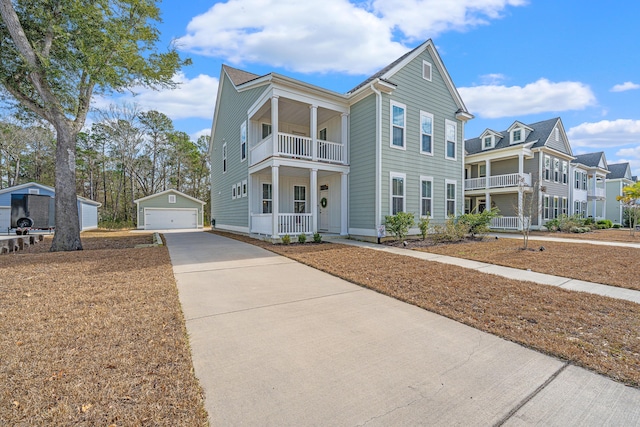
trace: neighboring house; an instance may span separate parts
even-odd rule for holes
[[[137,228],[149,230],[170,229],[192,229],[203,228],[204,202],[173,189],[164,191],[135,200],[137,208]]]
[[[492,228],[518,230],[523,228],[521,218],[528,218],[533,229],[541,228],[547,220],[569,213],[569,199],[571,193],[569,179],[569,163],[574,159],[561,119],[554,118],[531,124],[525,124],[516,120],[507,130],[499,132],[487,129],[478,137],[465,141],[465,212],[480,212],[489,207],[498,208],[502,217],[492,220]],[[525,203],[528,199],[531,203]]]
[[[55,188],[33,182],[28,183],[6,188],[0,190],[0,232],[6,232],[11,226],[11,194],[29,194],[44,195],[55,198]],[[98,208],[102,204],[77,195],[77,201],[80,224],[80,229],[84,231],[98,228]]]
[[[456,215],[462,210],[464,161],[464,123],[471,118],[431,39],[406,54],[344,95],[275,73],[260,76],[222,65],[209,149],[211,158],[212,220],[217,228],[279,239],[282,235],[321,232],[375,238],[385,216],[402,211],[431,216],[434,222],[443,222],[448,215]]]
[[[605,217],[607,195],[605,189],[605,183],[609,169],[604,152],[594,152],[585,154],[577,155],[572,162],[572,172],[573,176],[572,185],[573,190],[572,197],[572,214],[578,214],[585,218],[590,217],[596,220],[601,219]]]
[[[615,198],[623,195],[623,188],[631,185],[635,182],[634,178],[631,174],[631,169],[629,163],[608,164],[609,173],[606,178],[605,189],[606,187],[606,209],[604,217],[610,220],[614,223],[624,225],[624,207],[622,203]]]

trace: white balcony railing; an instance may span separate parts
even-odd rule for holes
[[[596,197],[600,198],[605,197],[606,193],[605,194],[605,190],[606,189],[597,187],[594,189],[592,188],[588,190],[588,193],[587,193],[589,197]]]
[[[493,218],[491,222],[491,229],[522,230],[522,225],[521,227],[522,222],[519,217],[515,216],[508,217],[506,216],[501,216],[503,217]],[[528,217],[524,220],[527,222],[525,224],[531,221]]]
[[[312,214],[293,214],[287,213],[285,214],[279,214],[279,234],[282,235],[288,234],[289,235],[310,234],[312,231]]]
[[[520,185],[527,186],[531,186],[531,174],[527,173],[527,174],[514,173],[512,174],[497,175],[488,177],[467,179],[465,181],[465,190],[473,190],[491,188],[498,188],[517,187]]]
[[[312,143],[312,139],[307,137],[283,133],[278,133],[278,147],[277,155],[292,158],[309,160],[313,160]],[[316,146],[317,160],[323,162],[336,163],[345,164],[345,149],[343,144],[335,142],[322,140],[316,140]],[[254,165],[273,155],[273,137],[270,135],[250,149],[250,165]]]

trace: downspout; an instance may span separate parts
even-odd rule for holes
[[[382,123],[381,119],[382,109],[382,105],[381,92],[375,88],[374,83],[370,83],[371,90],[376,94],[376,164],[375,197],[375,222],[376,236],[380,226],[381,214],[381,171],[382,167],[381,150],[381,137]]]

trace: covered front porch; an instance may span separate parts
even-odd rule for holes
[[[523,228],[531,226],[531,217],[535,216],[535,212],[527,212],[530,201],[524,199],[524,192],[502,192],[498,193],[487,193],[480,195],[465,196],[465,212],[482,212],[488,208],[497,208],[500,213],[500,217],[492,219],[490,227],[493,230],[504,230],[521,231]]]
[[[250,233],[268,237],[275,240],[285,235],[294,236],[302,234],[311,235],[317,232],[346,235],[348,204],[347,200],[349,167],[336,165],[319,165],[315,162],[273,158],[257,167],[250,168],[249,183]]]

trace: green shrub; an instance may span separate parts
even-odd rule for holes
[[[613,228],[616,229],[620,229],[621,227],[621,225],[619,224],[613,224]]]
[[[385,216],[385,222],[386,230],[395,237],[400,240],[404,239],[407,235],[410,228],[415,224],[414,217],[412,213],[403,212],[399,212],[398,214],[391,216]]]
[[[592,217],[589,217],[584,219],[584,225],[594,225],[595,223]]]
[[[307,236],[304,234],[299,234],[298,237],[298,243],[305,243],[307,239]]]
[[[545,223],[545,227],[550,231],[574,232],[572,230],[575,228],[579,228],[587,226],[587,220],[582,218],[577,215],[570,216],[563,214],[555,218],[550,220]]]
[[[585,233],[591,231],[591,228],[589,227],[581,226],[583,227],[577,226],[573,226],[569,231],[573,233]]]
[[[424,216],[426,217],[421,217],[419,221],[418,226],[420,230],[420,236],[421,234],[423,240],[425,239],[428,233],[429,229],[430,217],[428,216]]]
[[[487,209],[480,213],[474,213],[464,214],[459,217],[457,221],[467,225],[469,233],[474,237],[477,235],[486,234],[489,230],[492,219],[500,216],[498,208],[493,208]]]
[[[453,217],[451,217],[446,220],[444,225],[437,224],[433,227],[433,231],[430,237],[435,243],[456,242],[464,240],[469,230],[468,226],[465,222],[458,221]]]
[[[599,220],[595,223],[597,224],[599,229],[602,228],[611,228],[613,225],[612,221],[607,219],[601,219],[603,220]],[[600,226],[604,226],[605,227],[600,227]]]
[[[291,236],[287,234],[283,236],[282,236],[281,240],[283,244],[288,245],[291,243]]]
[[[316,243],[321,243],[322,241],[322,235],[319,233],[317,232],[313,234],[313,241]]]

